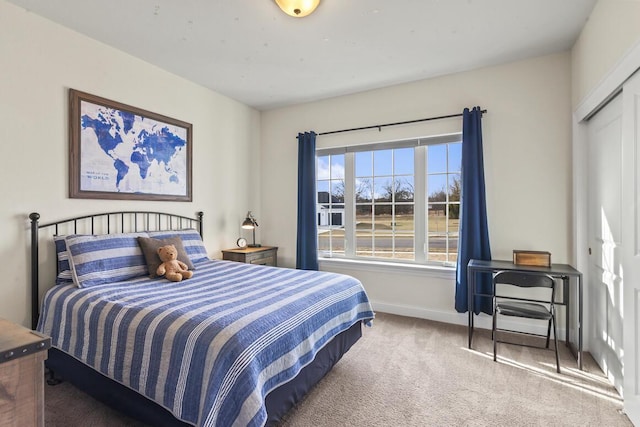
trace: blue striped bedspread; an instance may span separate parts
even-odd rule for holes
[[[336,335],[358,322],[371,320],[374,315],[362,284],[352,277],[333,273],[260,266],[227,261],[212,260],[197,264],[193,279],[179,282],[144,277],[122,282],[80,289],[70,285],[56,285],[45,295],[38,330],[52,337],[53,346],[71,355],[105,375],[135,390],[171,411],[180,420],[200,426],[263,426],[267,418],[264,399],[268,392],[293,378],[301,369],[312,361],[319,350]]]

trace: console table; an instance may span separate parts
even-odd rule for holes
[[[562,300],[556,303],[566,307],[566,337],[565,342],[577,359],[578,368],[582,370],[583,366],[583,287],[582,273],[567,264],[553,264],[549,267],[543,267],[515,264],[511,261],[495,260],[490,261],[471,259],[467,266],[468,300],[469,307],[468,314],[468,347],[471,348],[474,328],[475,296],[492,298],[495,290],[493,286],[490,294],[477,293],[475,287],[477,274],[484,273],[492,274],[505,270],[526,272],[536,274],[545,274],[562,280]],[[574,338],[576,343],[571,342],[571,320],[577,315]],[[575,288],[571,287],[572,277]]]

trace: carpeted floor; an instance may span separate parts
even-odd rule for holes
[[[373,328],[365,328],[363,337],[334,368],[283,421],[281,427],[394,426],[626,426],[633,426],[622,412],[622,401],[594,361],[587,354],[584,371],[577,370],[575,360],[563,344],[561,348],[561,374],[556,374],[554,352],[518,346],[500,345],[498,349],[499,363],[493,362],[490,332],[480,331],[474,335],[474,350],[467,349],[467,327],[378,313]],[[82,393],[69,384],[64,383],[54,387],[46,386],[46,426],[66,427],[81,426],[104,427],[127,426],[138,427],[142,425],[115,412]]]

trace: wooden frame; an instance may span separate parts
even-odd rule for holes
[[[69,89],[70,114],[69,119],[70,149],[69,156],[69,198],[178,201],[192,201],[192,124],[83,92]]]

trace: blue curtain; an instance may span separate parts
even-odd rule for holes
[[[462,189],[456,281],[455,307],[458,312],[464,313],[469,309],[467,277],[467,265],[470,259],[491,260],[491,255],[487,222],[481,123],[482,113],[480,107],[475,107],[470,111],[466,107],[463,112],[462,171]],[[480,293],[491,294],[492,284],[492,278],[490,274],[478,274],[476,278],[476,292]],[[483,312],[492,315],[492,303],[491,298],[477,297],[474,301],[474,310],[476,314]]]
[[[316,193],[316,134],[313,132],[298,133],[298,203],[296,268],[307,270],[318,270],[317,245]]]

